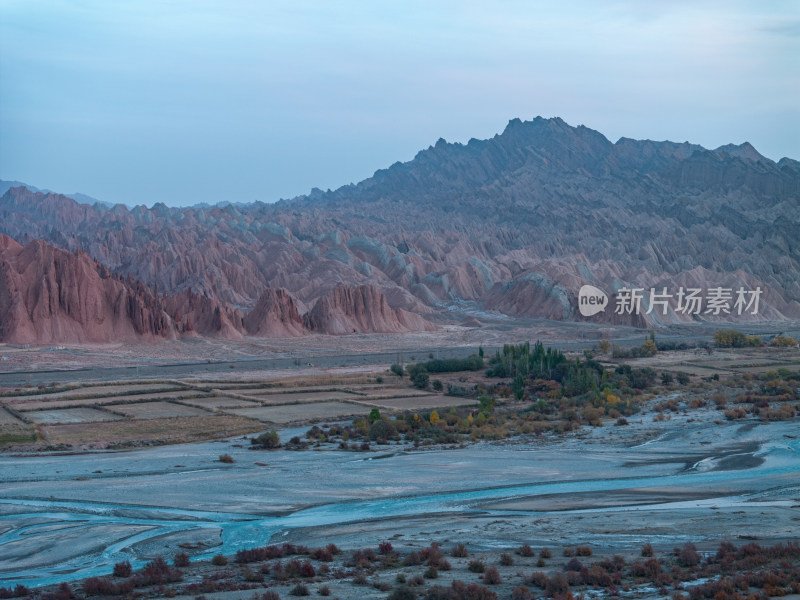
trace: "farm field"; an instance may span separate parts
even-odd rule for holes
[[[201,441],[216,437],[227,437],[253,433],[263,429],[262,425],[253,420],[232,415],[215,415],[207,417],[160,418],[103,422],[42,425],[40,429],[45,442],[51,446],[79,448],[119,448]]]
[[[46,387],[9,390],[0,395],[0,408],[6,405],[36,425],[36,430],[4,409],[0,413],[0,424],[25,433],[23,441],[28,445],[38,429],[39,435],[32,447],[125,447],[146,444],[215,439],[242,432],[256,432],[272,426],[339,420],[368,414],[373,407],[392,412],[438,409],[475,404],[472,400],[445,396],[411,387],[408,380],[387,373],[369,374],[335,369],[299,377],[294,375],[282,378],[234,380],[206,380],[104,383],[93,385],[61,385],[56,390]],[[13,436],[0,443],[17,443],[19,439]]]
[[[184,417],[207,416],[209,411],[198,408],[181,404],[167,402],[155,401],[113,406],[114,410],[134,419],[153,419],[175,417]]]
[[[256,407],[261,405],[257,402],[235,398],[214,396],[209,397],[193,398],[179,400],[181,404],[189,405],[199,407],[208,410],[212,410],[224,408],[237,408]]]
[[[369,406],[333,401],[331,402],[324,402],[278,405],[253,408],[232,409],[228,412],[244,417],[256,419],[264,422],[284,425],[290,423],[315,420],[333,420],[351,416],[368,414],[370,410]]]
[[[355,400],[361,397],[351,393],[335,390],[334,391],[316,392],[282,393],[276,393],[252,395],[253,399],[265,404],[285,404],[304,403],[323,402],[339,400]],[[250,394],[242,394],[244,395],[251,396]]]
[[[101,422],[118,420],[122,418],[118,415],[105,411],[92,408],[75,408],[51,410],[34,411],[26,413],[26,417],[35,423],[39,424],[70,423]]]
[[[0,427],[5,426],[23,426],[26,424],[6,410],[0,407]]]
[[[7,399],[6,405],[23,410],[34,410],[46,408],[63,408],[100,405],[114,405],[141,401],[162,400],[178,400],[196,398],[209,397],[211,394],[189,390],[184,391],[162,392],[129,395],[79,398],[73,399],[48,399],[40,400],[35,397],[20,397]]]

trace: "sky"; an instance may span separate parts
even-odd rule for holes
[[[384,1],[234,0],[72,0],[0,0],[0,178],[66,193],[80,192],[111,203],[183,206],[197,203],[271,201],[357,182],[398,161],[406,161],[441,137],[452,143],[487,138],[501,132],[511,118],[560,117],[572,125],[587,125],[614,141],[621,137],[698,143],[709,148],[748,141],[773,161],[785,156],[800,160],[800,5],[797,1],[587,0],[481,2],[421,0]]]

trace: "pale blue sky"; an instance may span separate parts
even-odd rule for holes
[[[0,0],[0,176],[68,193],[79,191],[109,202],[182,205],[198,202],[275,200],[358,181],[398,160],[405,161],[441,137],[454,141],[491,137],[513,117],[555,116],[596,129],[615,142],[620,136],[699,143],[708,147],[749,141],[768,158],[800,157],[800,10],[798,1],[615,1],[497,2],[410,0],[380,2],[145,0],[128,1],[86,0]]]

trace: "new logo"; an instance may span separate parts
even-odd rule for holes
[[[605,310],[608,304],[608,296],[604,291],[594,286],[586,284],[582,286],[579,291],[578,298],[579,311],[584,317],[589,317]]]

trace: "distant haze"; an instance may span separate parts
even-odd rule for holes
[[[800,9],[796,2],[700,1],[618,1],[506,2],[492,6],[479,2],[345,2],[269,1],[78,2],[6,0],[0,6],[0,177],[67,193],[80,192],[104,201],[130,204],[270,201],[359,181],[398,160],[406,161],[441,137],[453,141],[492,137],[513,117],[554,116],[599,130],[613,142],[620,137],[694,142],[709,148],[748,141],[769,159],[800,158]]]

